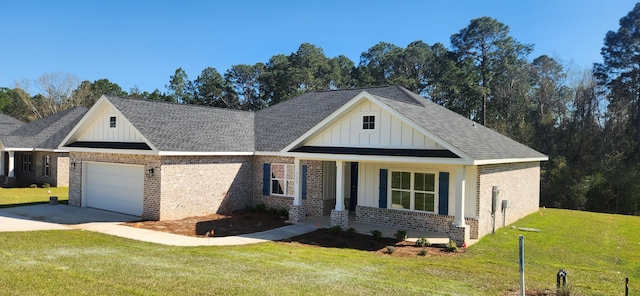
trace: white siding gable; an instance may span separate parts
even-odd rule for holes
[[[433,140],[403,121],[369,100],[365,100],[342,117],[337,118],[335,121],[303,143],[304,146],[347,147],[390,148],[417,149],[445,149]],[[375,116],[375,123],[373,129],[363,129],[363,116]]]
[[[90,124],[78,137],[77,141],[90,141],[113,142],[145,142],[142,136],[129,121],[125,118],[110,104],[100,113],[96,115]],[[111,127],[111,117],[115,117],[115,127]]]

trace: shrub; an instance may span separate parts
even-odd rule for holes
[[[456,252],[458,248],[456,243],[454,241],[450,240],[445,246],[446,251],[449,252]]]
[[[31,184],[30,183],[29,188],[37,188],[38,187],[37,184]]]
[[[270,215],[274,216],[278,216],[279,212],[280,211],[276,208],[269,208],[268,211]]]
[[[354,228],[348,228],[346,232],[347,232],[348,237],[353,238],[357,233],[356,229]]]
[[[334,226],[329,228],[330,233],[334,234],[335,235],[336,235],[342,231],[342,227],[339,225]]]
[[[387,252],[389,254],[393,254],[395,252],[396,248],[393,246],[386,246]]]
[[[50,184],[48,183],[43,183],[42,188],[50,188]]]
[[[417,254],[420,256],[426,256],[428,253],[429,252],[425,249],[423,249]]]
[[[382,232],[379,230],[375,229],[370,231],[373,237],[377,240],[381,238],[382,236]]]
[[[423,238],[419,238],[416,242],[416,246],[424,247],[428,247],[432,245],[431,244],[426,237],[421,237]]]
[[[256,205],[256,210],[261,213],[267,212],[266,211],[266,205],[263,203]]]
[[[399,230],[395,233],[394,237],[398,240],[404,241],[407,237],[407,231],[405,230]]]
[[[245,207],[245,211],[248,212],[252,212],[250,213],[256,212],[256,208],[254,206],[250,205],[246,205]]]
[[[287,209],[286,208],[282,208],[278,210],[278,215],[281,217],[289,217],[289,213]]]

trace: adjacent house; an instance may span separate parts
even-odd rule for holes
[[[301,221],[308,215],[330,215],[332,225],[347,226],[349,214],[364,223],[447,233],[458,243],[482,236],[537,210],[539,205],[540,162],[547,160],[546,156],[398,86],[356,89],[310,92],[254,113],[224,109],[106,96],[102,96],[59,145],[59,149],[70,151],[69,205],[93,207],[161,220],[237,210],[249,205],[263,203],[270,207],[288,207],[291,221]]]
[[[69,173],[68,151],[58,148],[62,140],[89,109],[82,107],[77,107],[25,124],[16,120],[12,121],[0,118],[0,125],[3,129],[0,133],[0,151],[2,155],[0,159],[0,180],[3,187],[38,185],[48,184],[55,187],[68,187]]]

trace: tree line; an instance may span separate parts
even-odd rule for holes
[[[361,54],[358,65],[345,56],[327,57],[321,48],[305,42],[294,53],[273,55],[266,63],[233,65],[222,74],[212,67],[206,67],[194,80],[180,67],[170,77],[165,91],[141,92],[136,86],[127,92],[109,80],[81,81],[69,74],[46,74],[33,81],[18,83],[14,89],[0,88],[0,111],[25,121],[34,120],[76,106],[91,106],[100,95],[105,94],[254,111],[262,109],[309,91],[388,85],[400,85],[456,112],[548,155],[550,160],[542,164],[541,206],[638,215],[640,198],[640,147],[640,51],[635,44],[640,43],[640,3],[630,12],[620,20],[620,29],[606,33],[602,50],[603,63],[594,65],[592,69],[576,71],[571,65],[546,55],[531,57],[534,46],[519,41],[510,35],[508,26],[490,17],[473,18],[467,26],[451,36],[449,49],[440,42],[430,45],[418,40],[403,47],[384,42],[376,44]],[[26,90],[34,84],[40,92],[32,96]]]

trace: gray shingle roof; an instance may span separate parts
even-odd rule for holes
[[[386,105],[402,114],[412,121],[461,151],[475,160],[504,159],[515,158],[536,158],[546,156],[528,147],[479,124],[474,125],[473,121],[417,95],[399,86],[380,87],[316,92],[308,93],[281,103],[256,113],[255,117],[256,137],[256,151],[279,151],[301,136],[307,131],[361,92],[365,91],[373,95]]]
[[[152,145],[161,151],[204,152],[254,152],[253,118],[254,114],[249,112],[218,108],[190,105],[186,105],[164,102],[107,96],[108,100],[150,141]]]
[[[64,138],[73,128],[87,111],[88,109],[84,107],[78,107],[63,111],[41,119],[22,125],[7,135],[0,138],[6,150],[7,149],[15,149],[24,148],[31,149],[35,148],[46,149],[56,149]]]
[[[6,135],[23,125],[25,124],[21,121],[5,114],[4,113],[0,113],[0,135]]]
[[[361,92],[366,91],[388,106],[450,145],[475,160],[543,158],[545,155],[451,111],[399,86],[384,86],[367,88],[313,92],[304,94],[255,113],[250,112],[199,106],[107,96],[108,100],[160,151],[193,152],[277,152],[283,149],[337,110]]]

